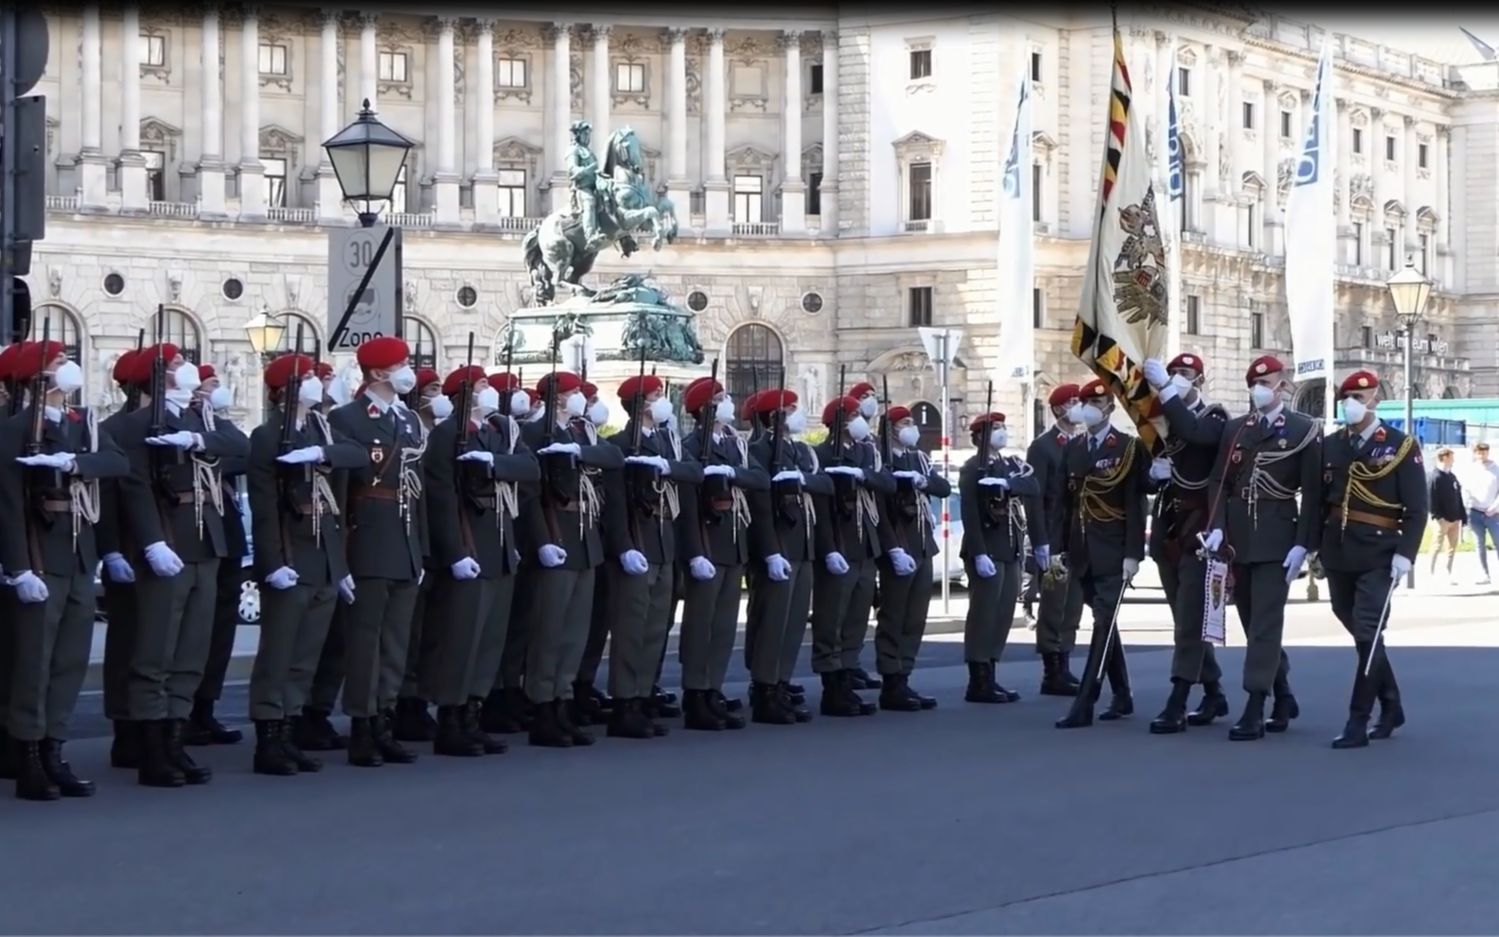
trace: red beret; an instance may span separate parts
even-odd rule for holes
[[[16,355],[12,363],[10,375],[11,379],[18,382],[30,381],[45,370],[47,365],[60,355],[64,354],[64,346],[55,340],[44,342],[27,342]]]
[[[14,380],[13,371],[15,360],[27,343],[23,341],[7,345],[0,353],[0,380]]]
[[[199,377],[200,381],[206,381],[217,377],[214,366],[210,364],[203,364],[198,366]]]
[[[137,352],[131,365],[132,383],[145,387],[149,385],[153,376],[153,372],[159,349],[161,358],[167,366],[181,353],[175,344],[164,343],[159,346],[149,346]]]
[[[1375,389],[1379,387],[1379,378],[1374,372],[1366,370],[1359,370],[1349,375],[1342,383],[1339,388],[1340,396],[1356,391]]]
[[[1273,355],[1267,355],[1256,359],[1251,363],[1246,373],[1246,384],[1252,384],[1258,378],[1285,371],[1287,367]]]
[[[419,390],[431,384],[440,384],[443,380],[436,370],[432,368],[423,367],[416,370],[416,388]]]
[[[487,376],[489,385],[499,391],[513,391],[520,388],[519,378],[510,372],[496,371]]]
[[[1048,398],[1048,406],[1059,407],[1080,396],[1080,386],[1074,383],[1063,383],[1053,388]]]
[[[757,391],[749,395],[742,403],[740,409],[740,416],[744,419],[748,419],[759,412],[757,405],[761,392]]]
[[[533,408],[540,399],[540,396],[534,388],[523,388],[528,396],[531,405]]]
[[[320,361],[316,363],[315,372],[320,379],[325,379],[330,378],[335,374],[335,370],[332,364],[326,361]]]
[[[1167,365],[1168,371],[1179,369],[1191,369],[1200,374],[1205,374],[1205,363],[1201,357],[1189,352],[1184,352],[1174,357]]]
[[[598,388],[596,384],[586,380],[582,380],[579,387],[579,391],[590,401],[596,399],[598,395]]]
[[[859,402],[857,398],[850,396],[845,396],[828,402],[822,414],[822,421],[824,425],[831,428],[835,424],[839,406],[841,405],[846,419],[858,414]]]
[[[1102,379],[1095,378],[1082,385],[1078,392],[1079,399],[1090,399],[1100,397],[1106,397],[1110,395],[1109,389]]]
[[[538,396],[545,396],[555,386],[555,392],[566,394],[581,388],[582,382],[578,375],[564,370],[541,376],[537,383],[536,388]]]
[[[304,377],[315,373],[315,364],[309,356],[296,353],[284,353],[271,361],[264,370],[264,383],[275,391],[284,387],[294,374]]]
[[[112,379],[117,383],[123,385],[131,384],[133,379],[132,368],[138,353],[137,349],[129,349],[121,354],[117,359],[112,369]],[[4,353],[0,353],[1,358]],[[0,377],[5,376],[0,373]],[[4,369],[0,368],[0,372]]]
[[[654,375],[641,376],[637,375],[627,379],[619,386],[618,395],[623,402],[633,400],[638,390],[643,397],[662,392],[664,386],[660,378]]]
[[[893,425],[912,416],[910,409],[903,406],[895,405],[887,408],[885,418]]]
[[[976,432],[986,425],[990,426],[998,424],[1004,424],[1006,420],[1005,414],[996,411],[976,417],[971,422],[969,426],[970,432]]]
[[[477,365],[468,365],[454,370],[442,382],[441,391],[444,395],[451,396],[457,395],[461,390],[463,384],[477,385],[478,381],[488,381],[487,375],[482,367]]]
[[[684,393],[684,408],[690,412],[697,413],[709,404],[724,389],[722,384],[710,377],[699,377],[690,383]]]
[[[779,390],[773,388],[761,391],[750,398],[753,402],[753,412],[760,414],[769,414],[798,402],[798,398],[795,392],[783,389]]]
[[[871,383],[865,382],[861,382],[856,384],[848,390],[847,396],[857,399],[875,393],[875,388]]]
[[[397,337],[381,336],[360,344],[356,356],[359,366],[366,371],[397,368],[410,357],[410,349],[405,341]]]

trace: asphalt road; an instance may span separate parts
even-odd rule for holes
[[[1399,604],[1391,642],[1411,721],[1392,741],[1345,753],[1326,747],[1343,722],[1354,652],[1323,623],[1292,642],[1293,677],[1304,711],[1289,733],[1253,744],[1228,743],[1225,725],[1157,738],[1144,730],[1165,694],[1168,654],[1130,644],[1139,713],[1125,722],[1065,733],[1051,728],[1066,702],[1032,696],[1038,667],[1026,653],[1001,666],[1001,679],[1027,695],[1020,704],[988,708],[960,702],[965,673],[946,638],[929,643],[919,681],[943,703],[937,711],[713,734],[681,732],[650,742],[604,740],[589,750],[549,751],[518,745],[502,758],[434,759],[372,771],[332,763],[319,775],[277,780],[251,775],[247,746],[207,751],[218,776],[206,789],[150,791],[105,766],[107,743],[99,738],[69,745],[77,769],[102,781],[95,800],[40,805],[0,800],[0,931],[40,933],[907,933],[1491,933],[1499,916],[1499,713],[1490,698],[1499,656],[1487,621],[1417,620],[1419,604]],[[1242,653],[1230,647],[1223,656],[1231,672]]]

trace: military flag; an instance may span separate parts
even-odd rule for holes
[[[1114,56],[1095,230],[1072,340],[1073,353],[1109,386],[1152,453],[1161,451],[1168,430],[1154,394],[1140,369],[1146,358],[1161,358],[1167,346],[1168,300],[1166,260],[1158,217],[1151,162],[1145,142],[1144,115],[1136,105],[1117,22],[1113,31]]]
[[[1325,402],[1331,402],[1334,383],[1335,266],[1337,255],[1337,237],[1334,198],[1334,133],[1331,44],[1325,43],[1319,64],[1311,111],[1286,207],[1286,254],[1285,285],[1296,380],[1322,377],[1325,381]]]
[[[999,214],[999,246],[997,295],[1001,341],[999,373],[1004,379],[1030,383],[1035,365],[1033,314],[1034,259],[1033,228],[1035,194],[1032,175],[1032,115],[1029,58],[1023,57],[1016,112],[1009,153],[1003,167]]]
[[[1176,96],[1176,84],[1172,79],[1175,70],[1169,70],[1162,79],[1166,92],[1166,135],[1164,178],[1168,197],[1163,205],[1160,220],[1167,264],[1168,326],[1168,354],[1173,356],[1181,351],[1182,337],[1180,263],[1182,221],[1185,211],[1185,185],[1184,158]],[[1176,49],[1174,44],[1167,62],[1176,62]]]

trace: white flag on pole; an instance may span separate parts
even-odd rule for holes
[[[1164,176],[1168,198],[1161,207],[1160,218],[1162,237],[1166,255],[1168,340],[1167,353],[1173,356],[1179,354],[1184,327],[1182,320],[1180,257],[1182,220],[1186,211],[1185,198],[1184,152],[1182,147],[1173,68],[1168,70],[1163,79],[1166,90],[1166,136]],[[1168,62],[1176,62],[1176,48],[1173,44]]]
[[[999,218],[1000,231],[996,297],[998,304],[1001,348],[998,372],[1004,379],[1031,382],[1035,365],[1033,314],[1034,262],[1033,226],[1035,193],[1033,187],[1032,97],[1028,67],[1022,67],[1017,98],[1017,107],[1009,153],[1002,170]],[[1030,58],[1024,57],[1023,66],[1028,66]]]
[[[1286,249],[1285,282],[1296,380],[1301,380],[1322,376],[1333,385],[1335,305],[1334,301],[1337,236],[1334,207],[1335,125],[1333,118],[1332,55],[1330,42],[1323,45],[1309,122],[1295,170],[1286,210]]]

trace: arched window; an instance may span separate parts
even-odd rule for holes
[[[731,333],[727,342],[724,386],[735,401],[744,401],[754,390],[769,388],[780,378],[784,363],[783,344],[774,331],[763,325],[751,323],[741,326]]]
[[[65,307],[51,303],[41,303],[33,311],[30,341],[41,341],[45,329],[52,341],[60,342],[64,348],[64,353],[72,360],[81,364],[83,352],[81,325],[72,312]]]
[[[1314,378],[1306,381],[1298,386],[1292,402],[1292,409],[1306,416],[1316,419],[1324,419],[1324,390],[1325,382],[1323,378]]]
[[[288,310],[278,315],[286,327],[277,354],[293,350],[306,355],[311,356],[316,352],[326,359],[326,350],[321,343],[321,331],[318,325],[310,318],[298,312]],[[297,333],[300,326],[302,344],[298,345]]]
[[[402,328],[404,339],[411,350],[411,361],[414,368],[428,368],[437,369],[438,351],[438,344],[435,332],[431,326],[421,319],[405,315],[402,320]]]
[[[195,320],[185,310],[169,307],[165,311],[162,340],[177,346],[185,360],[198,364],[206,363],[204,357],[206,351],[200,330]],[[150,344],[153,339],[154,319],[147,326],[146,343]]]
[[[929,453],[940,448],[941,436],[941,417],[939,409],[930,403],[923,401],[911,405],[912,420],[920,431],[919,448]]]

